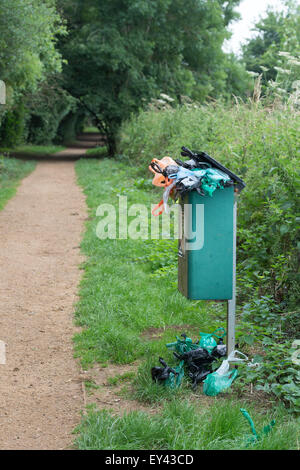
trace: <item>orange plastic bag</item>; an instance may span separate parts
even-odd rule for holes
[[[149,165],[149,170],[155,175],[153,179],[152,184],[159,187],[166,187],[171,184],[173,180],[166,177],[162,174],[163,171],[167,166],[172,165],[178,166],[177,163],[170,157],[166,156],[159,160],[155,158],[151,160],[151,165]]]

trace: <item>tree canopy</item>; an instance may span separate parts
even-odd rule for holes
[[[3,145],[8,140],[4,137],[9,134],[9,146],[20,138],[35,143],[64,140],[65,133],[71,136],[80,126],[85,115],[89,115],[100,130],[107,138],[110,155],[114,154],[116,147],[116,136],[121,123],[162,93],[171,96],[175,103],[181,103],[185,96],[200,103],[212,99],[229,99],[234,95],[245,98],[250,90],[252,82],[245,69],[256,75],[263,73],[263,83],[266,88],[279,77],[281,81],[276,84],[278,90],[281,84],[292,89],[297,74],[292,71],[287,81],[287,67],[297,67],[300,39],[300,8],[294,0],[283,0],[287,8],[279,14],[269,10],[266,16],[256,26],[257,35],[244,47],[242,61],[232,54],[225,54],[222,48],[224,40],[230,37],[228,25],[239,17],[235,10],[241,0],[0,0],[0,77],[7,85],[7,104],[0,108],[0,137]]]
[[[284,1],[286,8],[279,12],[269,8],[265,17],[260,20],[255,26],[256,35],[243,47],[243,58],[245,62],[247,70],[263,75],[263,85],[267,88],[269,81],[275,81],[280,70],[284,70],[287,61],[286,56],[282,53],[288,53],[293,56],[300,56],[300,7],[299,3],[292,0]]]
[[[203,101],[209,95],[215,98],[224,91],[227,75],[224,67],[225,55],[222,49],[223,41],[229,34],[226,28],[230,21],[235,18],[234,8],[241,0],[212,0],[208,2],[204,0],[111,0],[107,3],[96,0],[59,0],[59,8],[68,22],[69,30],[68,38],[61,41],[61,52],[68,62],[64,69],[64,83],[69,92],[78,99],[93,115],[97,125],[107,135],[111,153],[114,152],[115,133],[121,122],[142,106],[144,102],[164,92],[179,100],[182,94],[192,95],[196,99]]]
[[[5,81],[7,85],[12,87],[15,93],[21,92],[27,89],[34,89],[39,81],[43,79],[50,73],[61,71],[61,56],[56,46],[56,39],[59,34],[65,34],[66,31],[56,10],[54,0],[1,0],[0,13],[0,73],[1,79]]]

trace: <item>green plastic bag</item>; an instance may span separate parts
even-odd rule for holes
[[[173,350],[179,353],[179,354],[183,354],[191,350],[194,350],[199,348],[199,344],[193,343],[192,339],[188,337],[184,334],[180,335],[185,339],[182,339],[177,336],[176,337],[177,341],[175,342],[166,344],[167,349]]]
[[[262,433],[260,434],[257,433],[252,419],[248,412],[245,409],[241,408],[240,410],[244,416],[247,420],[250,426],[252,434],[248,439],[247,443],[247,447],[252,444],[254,444],[259,440],[261,439],[262,435],[267,435],[269,434],[276,423],[276,421],[272,420],[269,424],[262,429]]]
[[[211,396],[215,396],[226,389],[230,387],[235,378],[237,377],[238,373],[237,369],[229,370],[229,364],[228,360],[224,360],[222,364],[219,369],[212,373],[207,376],[204,382],[203,387],[203,391],[205,395]]]
[[[220,339],[218,340],[223,339],[226,334],[225,328],[221,327],[216,329],[213,333],[206,333],[200,332],[200,336],[201,338],[199,344],[200,347],[207,350],[210,354],[217,345],[215,338]],[[217,334],[218,331],[222,332],[221,336]]]
[[[177,373],[177,375],[176,375],[171,372],[168,378],[165,382],[165,386],[171,388],[171,389],[175,389],[179,387],[181,385],[183,377],[184,377],[184,361],[180,361],[179,365],[174,368],[174,369]]]

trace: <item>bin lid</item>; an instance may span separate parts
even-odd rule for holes
[[[200,152],[196,151],[192,151],[186,147],[183,146],[182,149],[181,155],[189,157],[199,161],[201,160],[210,164],[214,167],[217,168],[228,175],[234,182],[235,186],[238,190],[240,192],[243,190],[246,185],[243,180],[236,175],[216,160],[203,151]]]

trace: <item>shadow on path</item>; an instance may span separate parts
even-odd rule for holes
[[[100,157],[97,155],[86,155],[86,151],[93,148],[105,146],[105,138],[101,134],[95,133],[85,133],[77,136],[77,140],[74,142],[69,144],[65,150],[56,153],[51,155],[31,153],[10,152],[10,156],[15,158],[27,160],[43,161],[47,162],[54,161],[75,161],[85,156],[90,159],[97,159]]]

